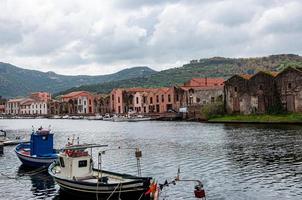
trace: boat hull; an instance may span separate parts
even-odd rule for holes
[[[150,183],[151,178],[147,177],[143,178],[139,177],[135,178],[131,181],[121,184],[122,185],[116,184],[106,184],[100,183],[99,185],[95,183],[91,183],[80,181],[78,181],[57,177],[52,170],[55,164],[53,163],[49,168],[48,172],[54,179],[59,186],[61,191],[63,195],[67,195],[80,198],[79,199],[87,198],[92,199],[108,199],[109,196],[111,200],[112,199],[116,199],[131,200],[137,199],[146,200],[150,200],[150,195],[145,195],[145,192],[149,189]],[[113,175],[117,173],[112,172]]]
[[[20,151],[20,145],[23,145],[21,144],[20,144],[16,146],[15,151],[16,154],[19,159],[23,164],[24,166],[33,167],[47,167],[57,159],[57,155],[55,154],[51,155],[53,156],[45,157],[36,157],[28,155],[26,155]]]

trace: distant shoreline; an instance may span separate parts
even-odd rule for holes
[[[262,124],[302,124],[302,114],[294,113],[296,114],[293,113],[289,114],[272,114],[252,115],[233,115],[217,116],[210,118],[212,119],[207,120],[208,123],[235,123]]]

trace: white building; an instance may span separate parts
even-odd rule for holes
[[[20,113],[20,104],[24,99],[25,98],[22,98],[18,99],[11,99],[6,102],[6,106],[5,111],[6,114],[15,115],[21,114]]]
[[[17,115],[47,115],[47,102],[45,101],[40,101],[29,98],[24,98],[22,99],[12,99],[7,102],[6,107],[6,114]]]

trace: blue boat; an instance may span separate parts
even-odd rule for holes
[[[16,154],[20,160],[25,166],[32,167],[47,167],[53,162],[57,159],[58,155],[53,147],[53,136],[54,134],[50,132],[50,130],[40,127],[37,131],[33,131],[31,135],[30,142],[22,143],[16,146],[15,150]]]

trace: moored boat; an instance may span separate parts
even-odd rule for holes
[[[47,129],[43,129],[42,127],[37,130],[38,131],[33,131],[31,135],[30,142],[21,143],[15,147],[15,152],[17,156],[20,160],[25,166],[34,167],[47,167],[58,158],[56,151],[53,147],[53,133],[52,133]]]
[[[150,194],[144,194],[149,190],[150,186],[151,177],[147,177],[135,176],[127,174],[122,174],[103,170],[100,168],[101,164],[100,158],[101,154],[100,152],[99,155],[98,169],[93,168],[93,163],[92,156],[86,151],[88,148],[101,147],[105,145],[97,145],[88,144],[84,145],[77,145],[67,146],[59,155],[58,161],[51,164],[48,169],[49,173],[60,186],[61,190],[71,195],[83,196],[86,200],[87,198],[100,199],[114,199],[119,198],[124,200],[147,199],[151,199]]]

